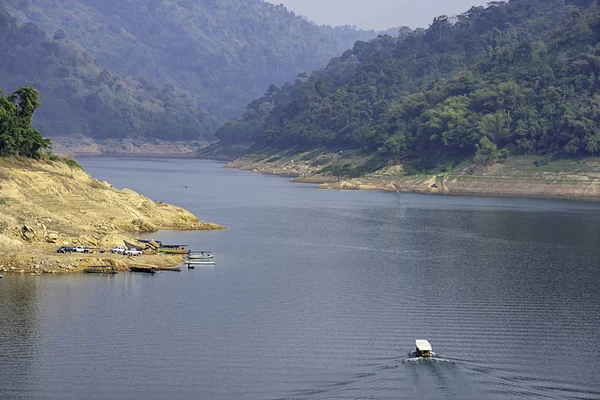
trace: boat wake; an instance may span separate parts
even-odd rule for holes
[[[432,357],[418,357],[415,352],[410,352],[407,358],[402,360],[402,363],[443,363],[456,364],[456,362],[452,360],[441,358],[437,354],[432,352]]]

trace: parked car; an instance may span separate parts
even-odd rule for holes
[[[125,254],[123,253],[127,250],[125,248],[118,246],[120,247],[111,248],[110,251],[111,253],[118,254]]]
[[[124,254],[127,255],[134,256],[138,256],[143,254],[143,252],[142,250],[132,249],[127,249],[129,250],[125,250]]]
[[[57,249],[57,253],[69,253],[73,252],[73,248],[69,246],[62,246]]]
[[[72,250],[73,252],[84,253],[89,253],[89,249],[85,247],[81,246],[74,246]]]

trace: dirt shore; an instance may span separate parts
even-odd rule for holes
[[[184,230],[211,230],[224,229],[219,225],[202,221],[183,208],[152,200],[128,189],[118,190],[108,183],[94,179],[80,169],[76,163],[62,160],[52,161],[37,161],[13,158],[0,158],[0,272],[51,273],[76,271],[92,265],[102,265],[113,266],[118,269],[126,269],[130,263],[164,266],[176,265],[182,261],[182,257],[157,254],[150,254],[132,258],[108,253],[99,253],[100,249],[107,250],[115,246],[123,246],[123,240],[135,243],[135,234],[167,229]],[[57,254],[56,249],[62,245],[82,245],[90,248],[95,253],[87,254]]]
[[[333,165],[351,164],[356,165],[366,162],[364,158],[359,156],[348,156],[343,154],[319,153],[312,152],[288,153],[250,154],[227,164],[227,167],[263,173],[293,176],[295,182],[315,183],[324,189],[357,190],[377,190],[407,192],[516,196],[559,197],[600,198],[600,159],[595,158],[577,159],[562,159],[544,163],[540,157],[525,156],[513,157],[483,170],[469,166],[439,174],[406,174],[402,165],[389,166],[357,178],[336,177],[324,170]]]

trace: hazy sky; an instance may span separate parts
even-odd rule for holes
[[[437,15],[454,15],[465,11],[474,5],[485,5],[489,1],[473,0],[266,0],[272,3],[279,4],[284,4],[287,8],[296,12],[319,24],[336,25],[353,25],[365,29],[375,29],[382,30],[388,28],[405,25],[413,28],[422,27],[426,28]]]

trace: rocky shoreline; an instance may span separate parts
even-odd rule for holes
[[[352,158],[341,160],[337,154],[322,155],[329,161],[321,163],[306,158],[311,153],[298,153],[291,155],[283,153],[264,157],[249,155],[228,163],[226,167],[262,173],[291,176],[294,182],[313,183],[322,189],[355,190],[379,190],[386,191],[449,194],[545,197],[600,198],[600,160],[592,158],[569,160],[559,160],[547,163],[539,162],[536,157],[514,157],[504,162],[495,164],[483,170],[471,166],[445,173],[413,175],[405,174],[402,165],[390,166],[358,178],[339,178],[328,173],[323,173],[324,166],[352,162]],[[364,161],[359,159],[355,162]]]
[[[136,257],[127,257],[107,252],[111,247],[123,246],[123,240],[135,243],[135,234],[168,230],[216,230],[225,228],[220,225],[202,221],[185,209],[161,202],[156,202],[129,189],[118,190],[108,183],[93,179],[71,160],[40,161],[15,158],[0,158],[0,271],[8,272],[38,274],[45,273],[62,273],[78,271],[90,266],[111,266],[118,270],[126,270],[131,263],[161,266],[172,266],[183,262],[182,257],[159,254],[154,252]],[[60,254],[55,251],[62,245],[72,246],[81,245],[90,248],[94,253]]]
[[[117,271],[128,271],[130,265],[144,265],[160,267],[167,267],[179,265],[184,261],[183,256],[171,256],[159,254],[146,254],[134,257],[115,254],[100,254],[96,253],[88,254],[51,254],[57,252],[55,247],[34,248],[29,247],[25,253],[23,248],[20,252],[0,255],[0,272],[7,273],[36,275],[49,274],[59,274],[79,272],[90,266],[102,266],[109,267]]]

